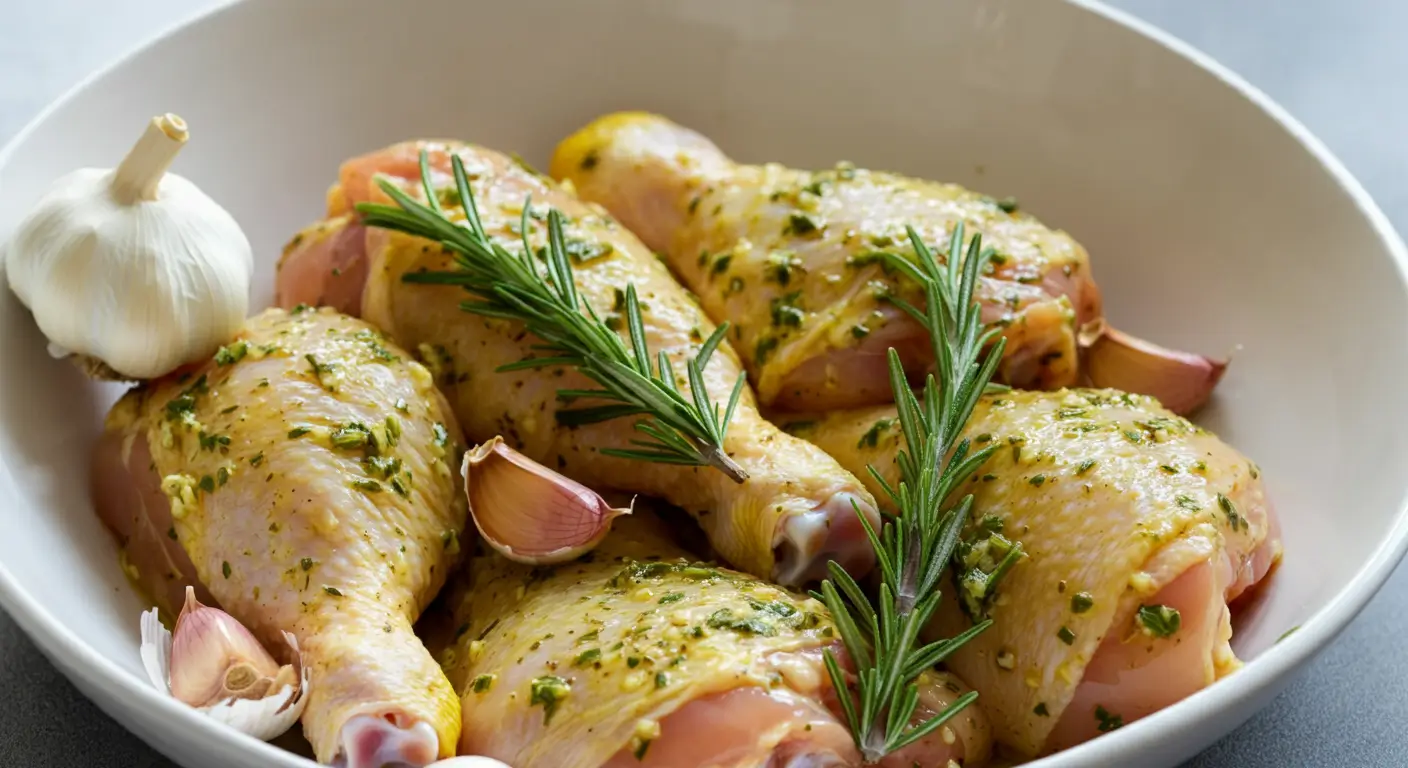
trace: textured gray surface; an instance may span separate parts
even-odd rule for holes
[[[1159,25],[1219,59],[1284,105],[1330,146],[1380,203],[1401,232],[1408,232],[1408,91],[1402,82],[1408,59],[1402,32],[1408,25],[1408,2],[1390,0],[1118,0],[1114,4]],[[1359,619],[1274,704],[1186,768],[1326,766],[1408,766],[1408,736],[1396,725],[1408,718],[1408,661],[1403,634],[1408,607],[1408,570],[1401,569]],[[48,0],[37,2],[16,1],[7,5],[0,27],[0,142],[6,141],[48,102],[91,71],[174,22],[211,4],[211,0]],[[0,613],[0,734],[0,766],[82,766],[86,768],[168,768],[173,765],[143,745],[87,702],[39,653],[4,614]]]

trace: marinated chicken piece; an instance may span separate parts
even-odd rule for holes
[[[675,273],[700,299],[710,318],[735,320],[741,332],[734,340],[764,405],[793,410],[845,407],[891,402],[886,349],[895,347],[912,374],[930,365],[931,350],[924,328],[885,299],[893,293],[922,305],[922,294],[881,261],[882,252],[912,253],[904,226],[913,225],[927,244],[948,243],[951,226],[960,220],[999,253],[977,291],[987,322],[1004,324],[1009,342],[999,377],[1019,387],[1050,389],[1077,382],[1076,327],[1100,316],[1101,304],[1085,250],[1068,235],[992,199],[959,187],[855,168],[845,163],[821,172],[735,163],[703,136],[655,115],[621,112],[598,119],[559,144],[551,165],[552,176],[571,181],[582,198],[602,204],[649,247],[664,254]]]
[[[474,558],[465,581],[448,588],[460,637],[443,662],[462,699],[464,725],[460,751],[494,757],[518,768],[719,768],[860,766],[860,761],[823,666],[822,649],[840,650],[829,616],[820,602],[692,558],[669,539],[659,520],[644,512],[621,520],[600,547],[584,559],[553,568],[531,568],[487,552]],[[983,764],[990,751],[987,723],[978,707],[969,707],[921,742],[881,763],[889,768]],[[928,675],[922,683],[926,713],[941,712],[966,689],[947,676]]]
[[[949,668],[980,691],[998,740],[1027,755],[1057,751],[1149,714],[1202,689],[1241,666],[1232,651],[1229,603],[1266,575],[1282,555],[1279,530],[1256,465],[1210,433],[1160,407],[1152,398],[1105,390],[1070,390],[1048,393],[1014,391],[981,399],[966,432],[976,447],[998,445],[990,460],[961,488],[975,495],[975,521],[961,550],[967,565],[989,571],[1014,539],[1029,556],[1006,573],[995,602],[980,578],[964,583],[960,601],[945,600],[936,623],[939,635],[950,636],[970,623],[957,603],[988,612],[995,624],[948,659]],[[870,464],[892,485],[899,479],[894,457],[903,440],[893,407],[877,407],[784,422],[783,426],[814,441],[863,478]]]
[[[381,768],[383,762],[420,766],[453,754],[460,727],[459,701],[439,666],[412,631],[412,624],[441,587],[455,560],[467,512],[455,469],[459,428],[427,370],[365,323],[325,310],[288,313],[274,308],[248,321],[241,337],[203,364],[134,389],[114,405],[93,462],[97,512],[119,538],[127,571],[171,619],[185,584],[197,585],[201,600],[217,604],[251,629],[269,649],[283,648],[282,631],[295,635],[312,678],[302,727],[319,760],[357,768]]]
[[[477,443],[499,434],[529,457],[588,484],[664,497],[695,515],[720,555],[742,570],[792,585],[823,576],[827,560],[837,560],[858,576],[870,569],[874,557],[854,509],[856,505],[874,520],[873,500],[861,483],[814,446],[783,433],[759,415],[750,392],[745,393],[727,432],[726,450],[750,477],[741,485],[714,469],[635,461],[602,455],[601,447],[626,447],[639,436],[630,417],[571,429],[558,424],[558,390],[596,388],[586,377],[568,369],[497,372],[498,367],[535,355],[535,340],[517,323],[466,313],[459,305],[468,295],[457,287],[405,283],[407,274],[453,269],[453,260],[438,245],[359,224],[350,207],[355,202],[385,198],[372,177],[382,172],[421,196],[418,154],[427,149],[443,205],[458,203],[449,172],[451,152],[466,162],[485,229],[512,250],[522,249],[519,228],[525,200],[530,194],[534,205],[527,220],[534,249],[544,245],[547,208],[556,208],[568,218],[566,246],[573,258],[578,291],[614,327],[621,328],[625,287],[633,283],[640,297],[650,349],[668,354],[679,373],[715,328],[656,258],[614,220],[501,154],[469,145],[409,141],[347,162],[329,198],[329,219],[295,238],[279,265],[278,300],[282,305],[333,302],[342,309],[357,308],[401,345],[417,351],[436,376],[471,439]],[[724,343],[703,374],[712,396],[725,401],[741,372],[735,353]],[[347,281],[357,274],[370,275],[359,295]]]

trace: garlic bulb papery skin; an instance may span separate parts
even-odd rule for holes
[[[250,244],[233,217],[189,180],[165,171],[188,138],[187,126],[178,116],[169,114],[156,117],[117,169],[79,169],[57,180],[18,226],[2,250],[10,288],[32,313],[56,356],[76,355],[89,372],[104,378],[151,379],[209,355],[236,335],[247,315],[253,262]]]
[[[631,512],[630,508],[613,508],[598,494],[589,488],[534,461],[508,446],[501,437],[497,436],[466,453],[462,467],[470,514],[478,531],[491,548],[515,562],[537,565],[561,563],[575,559],[595,547],[609,531],[613,518]]]
[[[185,606],[177,621],[175,636],[162,625],[156,608],[143,613],[141,620],[141,659],[153,685],[213,719],[266,742],[286,732],[300,717],[308,699],[310,670],[302,665],[297,639],[285,631],[282,635],[290,648],[292,663],[280,666],[243,625],[223,611],[199,603],[188,586]]]

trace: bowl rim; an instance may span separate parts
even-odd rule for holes
[[[1072,768],[1126,758],[1142,745],[1152,746],[1165,736],[1194,728],[1246,701],[1271,692],[1289,680],[1287,676],[1329,646],[1381,588],[1408,551],[1408,483],[1386,536],[1340,591],[1289,633],[1249,662],[1237,674],[1208,687],[1171,706],[1096,739],[1025,764],[1031,768]],[[4,563],[0,561],[0,604],[38,648],[65,674],[108,692],[116,690],[134,698],[123,705],[125,709],[143,709],[198,738],[239,746],[272,765],[302,768],[318,766],[315,762],[212,721],[134,677],[82,640],[18,583]],[[1382,210],[1327,146],[1276,101],[1211,56],[1149,22],[1097,0],[1061,0],[1067,4],[1142,37],[1217,78],[1277,123],[1322,167],[1349,198],[1383,244],[1404,287],[1408,290],[1408,248]],[[21,145],[60,109],[84,94],[109,74],[160,43],[241,7],[256,5],[254,0],[217,0],[211,7],[173,22],[81,79],[38,112],[0,150],[0,173]],[[0,498],[20,496],[8,465],[0,460]],[[1229,720],[1239,726],[1255,712]]]

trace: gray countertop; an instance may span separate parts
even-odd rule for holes
[[[1408,92],[1403,80],[1408,64],[1403,30],[1408,29],[1408,3],[1396,0],[1116,0],[1112,4],[1163,27],[1226,64],[1281,103],[1324,140],[1383,207],[1400,232],[1408,232]],[[1234,766],[1250,768],[1326,765],[1383,766],[1408,765],[1408,735],[1395,725],[1408,718],[1408,655],[1401,654],[1408,603],[1408,571],[1401,568],[1346,633],[1265,711],[1191,763],[1188,767]],[[169,25],[212,4],[211,0],[15,0],[6,4],[0,25],[0,144],[9,139],[49,101],[87,74]],[[172,765],[89,704],[40,654],[4,613],[0,615],[0,743],[0,766],[82,766],[86,768],[168,768]]]

